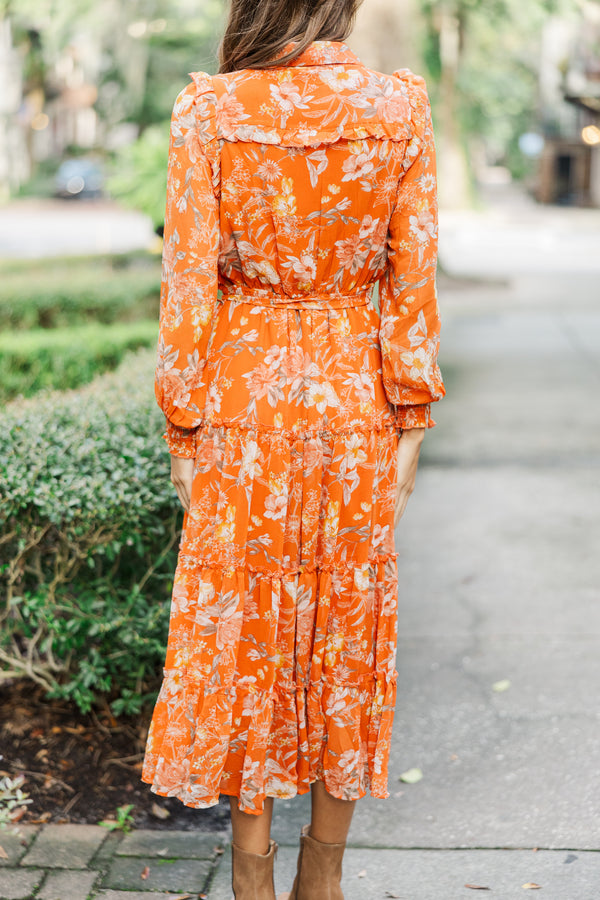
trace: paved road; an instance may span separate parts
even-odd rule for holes
[[[156,239],[149,218],[137,212],[125,210],[108,200],[49,200],[28,198],[14,201],[0,208],[0,258],[34,258],[48,256],[122,252],[148,247]]]

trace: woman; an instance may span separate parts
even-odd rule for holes
[[[217,77],[197,71],[175,102],[171,129],[156,395],[166,416],[172,480],[185,511],[174,586],[164,682],[152,717],[142,777],[158,795],[175,796],[192,808],[215,805],[221,794],[230,796],[233,836],[233,884],[236,900],[272,900],[274,843],[269,839],[273,799],[312,791],[312,822],[304,830],[292,900],[341,899],[341,860],[355,802],[365,794],[387,797],[387,769],[396,686],[397,567],[392,532],[413,489],[421,441],[432,421],[429,405],[445,393],[437,363],[439,321],[435,288],[436,216],[434,144],[424,80],[405,69],[387,77],[367,69],[344,43],[360,0],[233,0]],[[380,317],[370,299],[378,281]]]

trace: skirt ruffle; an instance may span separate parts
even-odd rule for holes
[[[232,568],[204,568],[199,574],[200,592],[209,605],[214,597],[228,611],[213,629],[209,614],[201,615],[194,643],[184,640],[179,651],[171,655],[152,719],[142,777],[157,795],[178,797],[186,806],[201,808],[217,804],[221,793],[239,797],[240,810],[260,814],[266,796],[286,798],[307,792],[312,782],[322,779],[329,793],[341,799],[356,800],[370,791],[374,797],[387,798],[387,771],[396,689],[395,651],[397,579],[395,553],[355,568],[312,570],[273,577]],[[262,642],[255,639],[258,622],[266,623]]]

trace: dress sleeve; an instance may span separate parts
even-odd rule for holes
[[[431,402],[443,398],[445,391],[437,360],[440,326],[436,287],[437,243],[437,204],[435,151],[430,107],[424,80],[407,69],[393,73],[407,84],[411,108],[412,136],[407,145],[394,208],[388,231],[388,263],[380,282],[380,339],[384,388],[389,401],[394,406],[397,426],[402,429],[435,426],[429,410]]]
[[[174,104],[171,121],[162,266],[159,331],[155,380],[155,397],[166,417],[166,430],[163,435],[172,454],[185,457],[194,457],[197,427],[202,420],[206,391],[203,375],[217,294],[218,281],[217,268],[219,241],[218,199],[213,186],[213,171],[205,147],[200,139],[197,118],[200,99],[204,101],[202,108],[207,109],[206,98],[198,98],[198,85],[194,81],[181,91]]]

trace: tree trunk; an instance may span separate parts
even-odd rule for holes
[[[396,69],[407,67],[420,74],[422,70],[421,47],[421,23],[417,0],[366,0],[359,9],[355,28],[349,43],[365,64],[376,70],[389,73]]]
[[[461,143],[458,116],[457,89],[456,85],[460,54],[460,40],[459,21],[452,3],[450,9],[445,4],[439,11],[440,59],[441,65],[439,119],[439,131],[435,138],[438,152],[438,181],[440,206],[447,208],[465,207],[469,202],[469,188],[467,166],[464,150]]]

